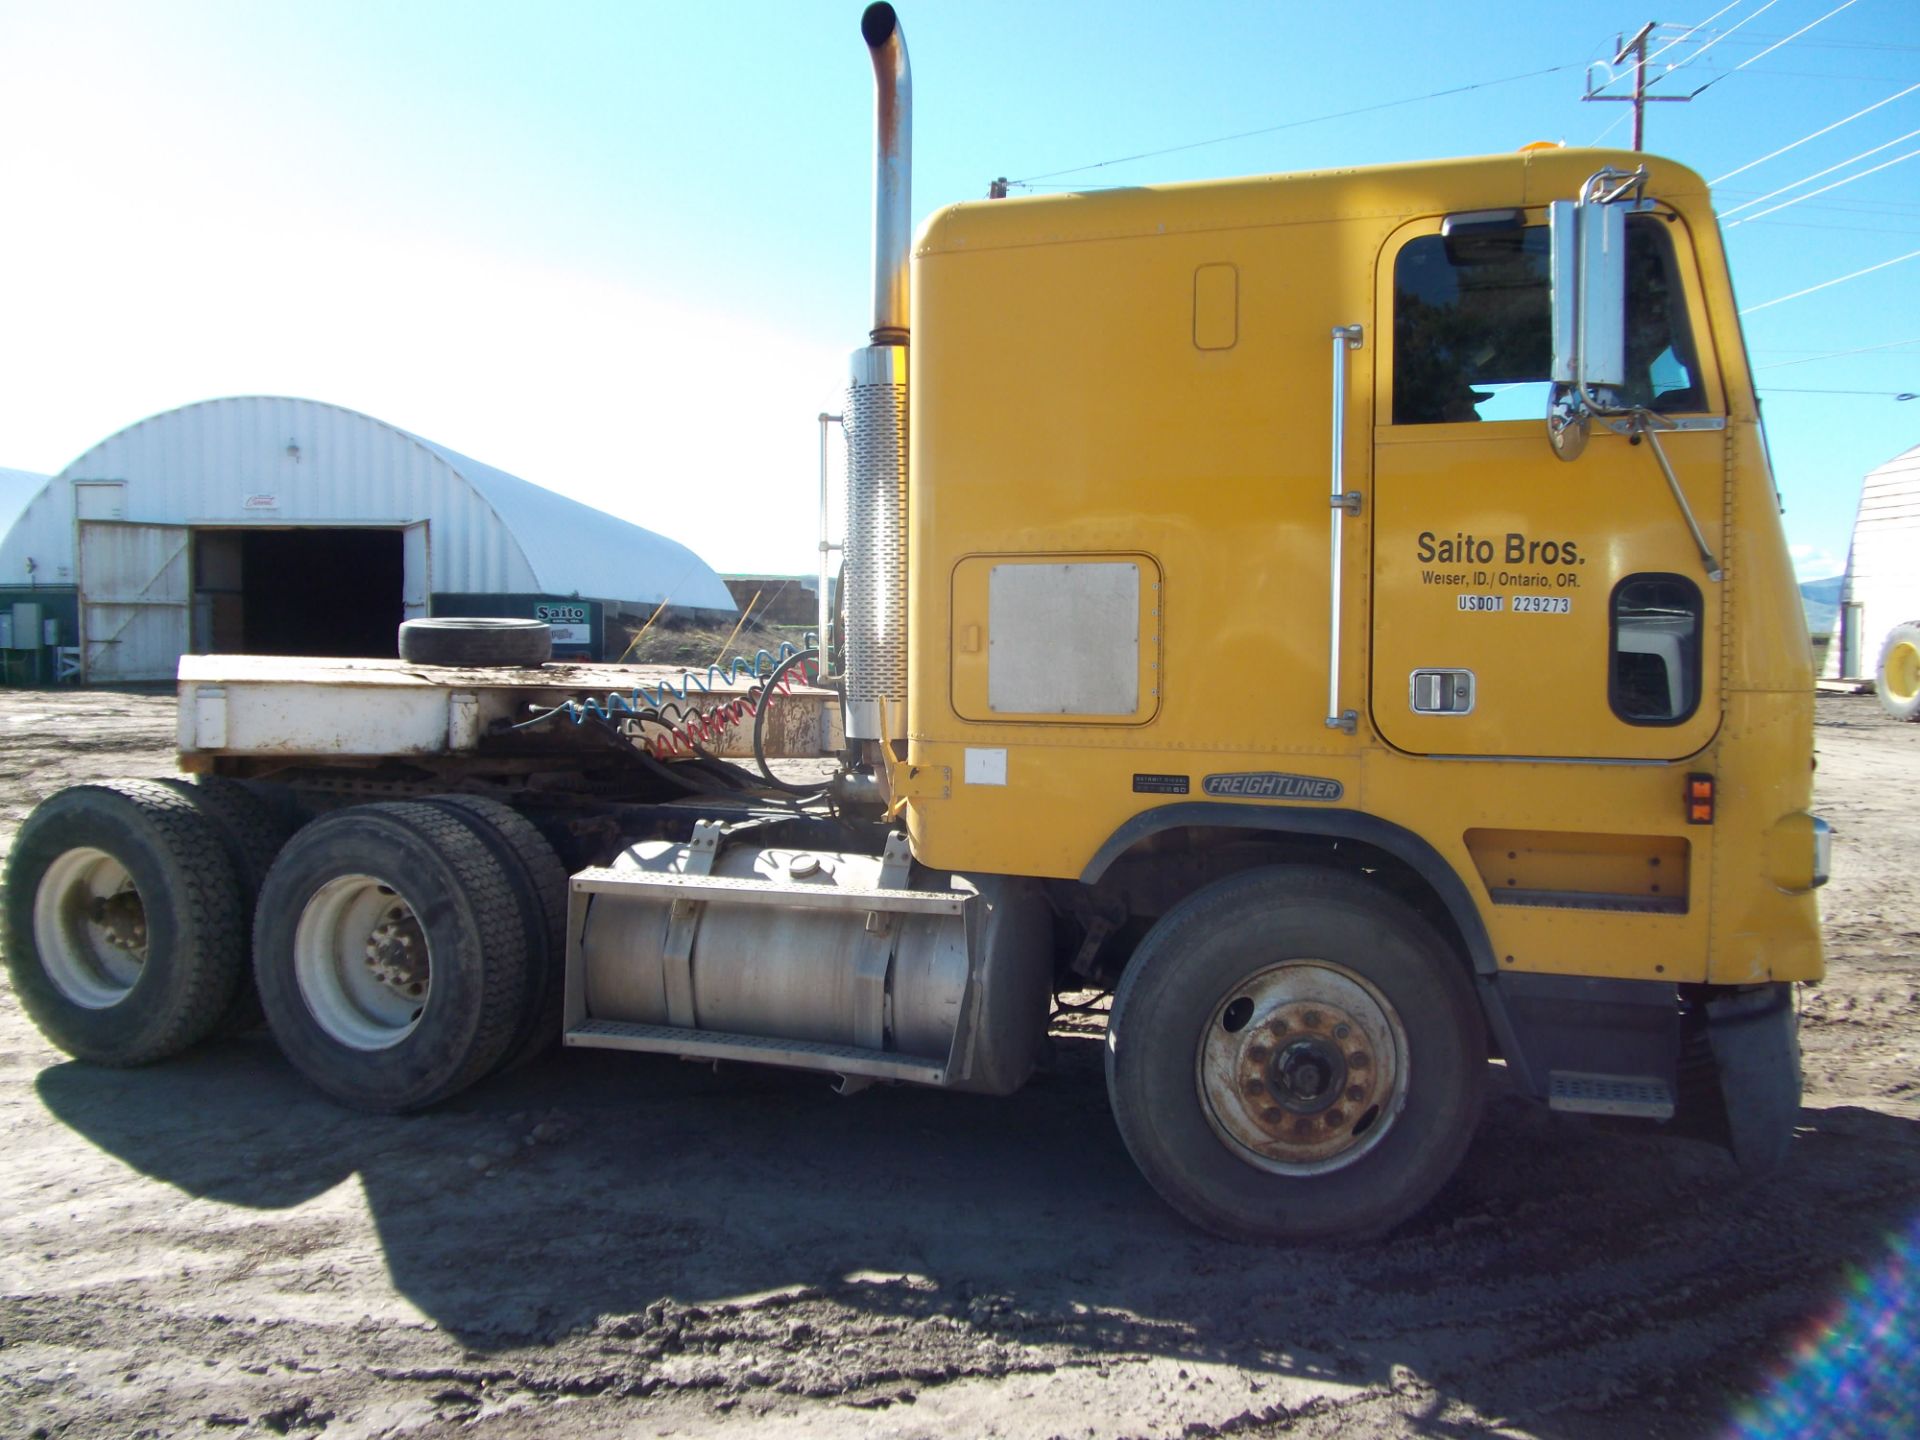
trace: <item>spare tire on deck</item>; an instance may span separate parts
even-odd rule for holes
[[[514,618],[451,617],[408,620],[399,625],[398,657],[411,663],[447,666],[538,666],[551,659],[551,627],[542,621]]]

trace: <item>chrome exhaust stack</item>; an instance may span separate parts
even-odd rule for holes
[[[873,322],[870,337],[875,346],[907,344],[909,327],[909,255],[911,239],[911,77],[903,33],[893,6],[875,2],[864,11],[860,25],[875,72],[875,109],[873,249]]]
[[[844,641],[845,725],[849,741],[881,741],[905,737],[907,611],[906,607],[909,271],[911,235],[911,79],[904,37],[892,5],[875,2],[862,14],[861,28],[875,72],[873,308],[870,344],[854,353],[844,414],[848,471]]]

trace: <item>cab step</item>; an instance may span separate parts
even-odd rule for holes
[[[1554,1070],[1550,1075],[1549,1108],[1558,1112],[1621,1116],[1657,1120],[1671,1120],[1676,1110],[1672,1087],[1659,1078]]]

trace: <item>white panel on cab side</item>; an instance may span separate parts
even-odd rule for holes
[[[988,601],[988,698],[991,711],[998,714],[1065,714],[1099,716],[1131,716],[1139,710],[1140,624],[1140,566],[1134,562],[999,564],[990,569]]]

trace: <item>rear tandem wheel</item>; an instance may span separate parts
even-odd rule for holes
[[[5,907],[7,963],[17,997],[48,1039],[76,1058],[110,1066],[140,1065],[172,1056],[215,1032],[239,990],[245,966],[246,936],[241,884],[215,826],[190,801],[159,781],[125,780],[70,787],[41,802],[22,826],[7,861]]]
[[[494,854],[515,882],[527,943],[526,993],[514,1034],[497,1068],[515,1070],[542,1056],[559,1041],[563,1024],[565,939],[568,874],[551,845],[529,819],[507,805],[488,796],[449,794],[429,798],[428,803],[455,813]]]
[[[323,817],[298,832],[282,851],[263,887],[255,925],[256,978],[270,1027],[293,1066],[330,1097],[358,1109],[391,1113],[423,1108],[456,1093],[489,1073],[506,1054],[527,1004],[527,906],[533,903],[523,884],[474,832],[468,818],[425,803],[394,802],[358,806]]]
[[[203,775],[193,780],[164,779],[157,782],[187,799],[207,819],[223,843],[240,888],[241,924],[247,952],[232,1001],[211,1031],[216,1038],[241,1034],[265,1023],[252,974],[251,936],[258,895],[273,861],[299,825],[291,798],[278,805],[245,782]]]

